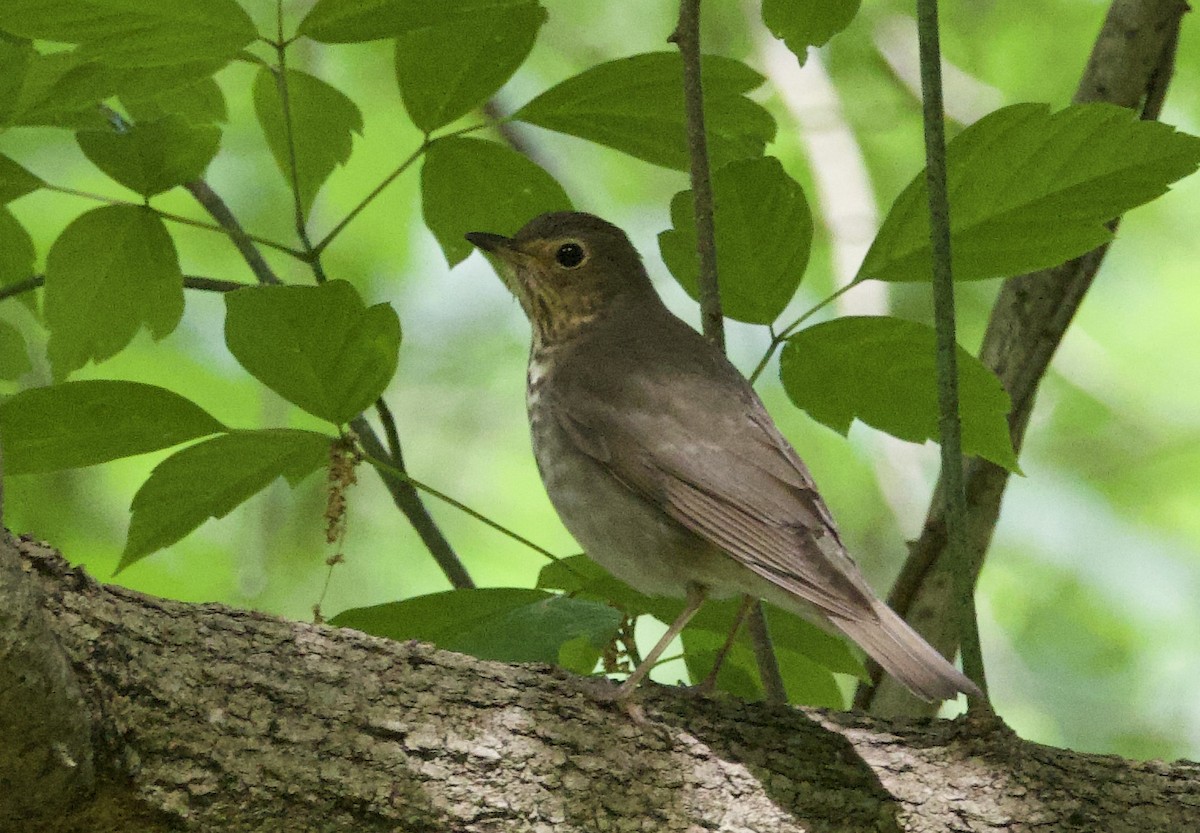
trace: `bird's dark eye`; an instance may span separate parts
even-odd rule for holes
[[[580,244],[573,242],[569,242],[561,245],[556,251],[555,258],[558,264],[565,268],[571,269],[580,265],[585,260],[585,252],[583,248]]]

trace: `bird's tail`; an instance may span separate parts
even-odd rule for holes
[[[853,620],[831,617],[832,623],[866,651],[890,675],[895,678],[914,694],[927,701],[938,701],[955,698],[959,692],[979,696],[980,692],[977,686],[956,668],[883,602],[876,600],[874,605],[876,616]]]

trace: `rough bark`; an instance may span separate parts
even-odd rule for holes
[[[1092,283],[1107,250],[1107,245],[1059,267],[1008,279],[1001,287],[980,350],[980,359],[997,374],[1013,401],[1009,424],[1015,449],[1020,450],[1039,386],[1068,327]],[[1155,118],[1169,75],[1181,18],[1189,8],[1183,0],[1113,0],[1074,98],[1077,103],[1106,102],[1132,108],[1145,102],[1148,117]],[[944,501],[940,479],[920,538],[911,545],[910,554],[888,599],[890,605],[946,656],[953,656],[959,645],[958,621],[945,611],[957,609],[955,571],[962,568],[948,557]],[[1010,472],[983,459],[971,458],[964,462],[970,585],[975,587],[997,520]],[[875,674],[878,686],[860,688],[855,705],[882,716],[931,714],[932,706],[916,699],[893,680]]]
[[[484,662],[417,643],[400,643],[215,605],[188,605],[99,584],[44,545],[9,539],[0,544],[0,608],[33,625],[0,645],[0,709],[7,719],[0,756],[0,829],[14,833],[73,831],[463,831],[1096,831],[1149,833],[1189,829],[1200,816],[1200,764],[1140,763],[1055,749],[1021,741],[995,719],[886,721],[861,714],[749,704],[656,687],[642,692],[643,722],[594,696],[602,682],[579,679],[552,668]]]

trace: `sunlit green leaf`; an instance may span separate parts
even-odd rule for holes
[[[1170,183],[1194,171],[1200,163],[1200,140],[1158,122],[1139,120],[1131,110],[1105,104],[1074,105],[1052,115],[1045,104],[1018,104],[998,110],[963,131],[948,147],[947,158],[954,278],[965,281],[1007,276],[1053,266],[1084,253],[1112,238],[1106,222],[1164,193]],[[925,175],[921,173],[896,199],[859,272],[859,278],[892,281],[929,281],[932,274]]]
[[[151,385],[126,381],[86,380],[24,390],[0,403],[0,424],[5,474],[17,474],[83,467],[164,448],[224,430],[224,426],[193,402],[168,390]]]
[[[286,74],[289,109],[293,140],[289,144],[287,127],[276,73],[263,67],[254,81],[255,111],[277,165],[288,183],[292,182],[291,152],[294,148],[299,193],[305,210],[309,209],[319,189],[334,169],[348,160],[352,147],[352,134],[361,133],[363,125],[361,111],[346,95],[324,81],[306,73],[290,69]]]
[[[822,46],[836,34],[846,28],[858,12],[861,0],[763,0],[762,9],[763,21],[773,35],[784,40],[787,46],[803,65],[809,46]]]
[[[6,204],[39,188],[44,184],[42,180],[6,155],[0,153],[0,205]]]
[[[225,336],[228,347],[241,364],[254,376],[284,398],[316,416],[337,424],[344,424],[370,406],[384,390],[396,370],[401,328],[396,313],[388,303],[366,307],[354,287],[345,281],[337,280],[316,286],[252,286],[225,295],[227,309]]]
[[[561,186],[544,170],[521,154],[495,142],[465,138],[451,138],[434,142],[426,153],[421,176],[422,205],[425,223],[435,236],[451,267],[465,259],[474,249],[462,236],[469,231],[487,231],[510,235],[535,216],[546,211],[570,209],[572,204]]]
[[[901,439],[918,443],[939,438],[934,329],[921,324],[892,317],[844,317],[809,327],[790,337],[781,355],[780,377],[791,400],[816,420],[844,434],[855,418]],[[996,376],[977,359],[959,347],[957,353],[963,450],[965,454],[977,455],[1011,470],[1018,470],[1006,419],[1011,401]]]
[[[534,0],[514,0],[496,3],[465,14],[458,3],[444,3],[445,16],[436,24],[405,31],[396,40],[396,72],[404,105],[415,125],[427,133],[455,120],[483,102],[503,85],[529,54],[539,29],[546,19],[546,11]]]
[[[613,637],[621,617],[616,610],[606,605],[534,589],[506,588],[480,588],[448,591],[375,606],[348,610],[331,619],[333,624],[397,640],[413,639],[430,642],[441,648],[496,661],[558,663],[562,647],[583,636],[595,650],[602,649]]]
[[[180,115],[169,115],[157,120],[133,124],[122,130],[80,131],[76,138],[85,155],[98,167],[113,179],[145,197],[149,197],[202,176],[217,151],[221,136],[221,129],[207,125],[194,126]]]
[[[157,340],[172,332],[182,316],[184,304],[182,275],[174,245],[161,219],[145,208],[116,204],[93,209],[74,220],[53,243],[47,257],[43,309],[50,334],[48,353],[56,381],[92,360],[98,362],[111,357],[128,345],[143,324]]]
[[[227,121],[227,109],[224,95],[219,85],[211,76],[205,75],[162,86],[143,83],[128,75],[120,82],[118,90],[122,104],[134,121],[139,122],[156,120],[168,115],[178,115],[197,125],[220,123]],[[163,74],[163,68],[155,68],[144,73],[158,75]]]
[[[602,63],[570,78],[538,96],[514,114],[514,118],[603,144],[657,165],[686,171],[689,163],[682,92],[682,62],[677,52],[663,52],[638,55]],[[764,78],[737,60],[711,55],[703,58],[702,73],[710,161],[714,170],[736,159],[761,156],[765,146],[775,135],[775,121],[763,107],[743,95],[761,84]]]
[[[521,9],[534,5],[534,0],[319,0],[300,24],[299,33],[318,41],[330,43],[362,42],[393,37],[418,29],[453,24],[466,28],[478,21],[497,13],[519,14]]]
[[[788,176],[777,159],[770,157],[735,161],[713,174],[718,279],[724,315],[748,323],[768,324],[775,320],[795,294],[807,264],[813,231],[812,217],[800,185]],[[670,205],[673,228],[663,232],[658,237],[662,258],[674,276],[693,298],[699,299],[697,246],[692,191],[677,192]]]
[[[282,475],[293,487],[327,461],[332,439],[319,433],[287,429],[271,429],[255,431],[234,431],[200,442],[170,456],[156,467],[134,497],[127,541],[118,569],[122,569],[151,553],[177,542],[209,518],[221,518]]]
[[[76,52],[56,52],[43,55],[35,53],[30,49],[20,70],[19,83],[12,98],[0,101],[0,111],[3,115],[3,123],[14,125],[45,125],[78,129],[103,127],[107,123],[96,105],[116,92],[124,71],[85,59]]]
[[[251,19],[235,0],[188,0],[184,3],[167,3],[157,0],[5,0],[0,5],[0,29],[23,38],[81,44],[81,54],[112,64],[128,66],[160,66],[214,58],[229,59],[254,40],[257,34]]]

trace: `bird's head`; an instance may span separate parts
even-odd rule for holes
[[[579,212],[554,212],[537,216],[511,237],[484,232],[467,233],[466,239],[487,254],[508,287],[519,300],[535,331],[535,337],[541,344],[550,344],[571,338],[583,327],[603,316],[618,300],[644,297],[653,290],[637,251],[619,228],[593,215]]]

